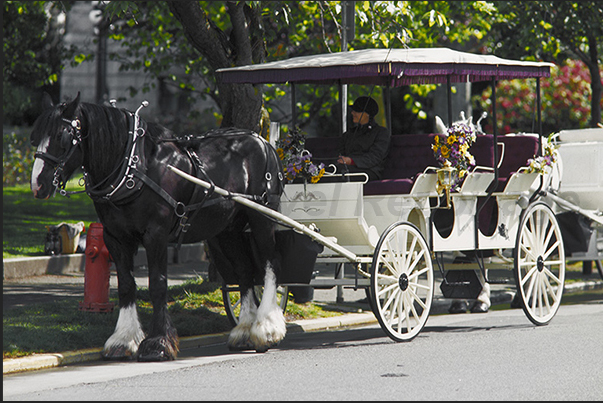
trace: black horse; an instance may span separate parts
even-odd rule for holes
[[[65,183],[79,166],[83,171],[87,194],[92,198],[98,217],[104,228],[104,241],[115,263],[118,277],[119,315],[115,330],[104,346],[103,355],[106,359],[133,358],[156,361],[175,359],[178,349],[178,337],[167,308],[167,243],[190,243],[206,240],[212,260],[224,279],[235,281],[241,286],[241,310],[239,324],[231,331],[228,344],[231,349],[253,348],[263,352],[284,338],[286,332],[284,316],[276,303],[276,279],[280,269],[280,260],[275,248],[275,224],[262,214],[196,185],[171,172],[169,165],[210,182],[235,194],[243,195],[273,209],[278,209],[283,186],[281,162],[272,146],[252,131],[232,128],[212,130],[200,136],[177,137],[165,127],[142,120],[136,113],[121,109],[80,102],[79,93],[73,101],[56,105],[46,96],[46,108],[33,125],[30,143],[37,148],[30,186],[36,198],[44,199],[54,195],[57,190],[66,195]],[[135,304],[136,286],[133,274],[133,258],[140,244],[145,247],[148,260],[150,293],[153,306],[152,321],[145,334],[139,322]],[[265,289],[259,308],[253,296],[253,285],[263,280]]]

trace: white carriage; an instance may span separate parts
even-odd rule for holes
[[[280,281],[283,286],[306,284],[315,287],[348,286],[365,289],[372,309],[384,331],[395,341],[410,341],[423,329],[429,315],[435,288],[435,269],[442,273],[441,291],[448,298],[475,298],[485,284],[511,281],[488,278],[488,268],[506,268],[514,280],[525,314],[536,325],[548,324],[559,308],[563,291],[566,259],[562,233],[550,200],[542,197],[547,193],[563,201],[563,193],[557,194],[558,175],[529,173],[526,160],[542,154],[546,139],[539,135],[521,134],[498,136],[495,128],[493,134],[479,136],[472,150],[479,165],[470,172],[457,191],[448,191],[448,171],[436,165],[430,145],[436,135],[393,135],[383,181],[367,182],[361,177],[336,175],[323,177],[318,183],[292,183],[285,186],[280,212],[263,209],[246,200],[239,200],[276,219],[283,225],[323,246],[323,251],[312,256],[304,281]],[[283,61],[217,70],[219,80],[232,83],[348,84],[383,85],[388,96],[391,87],[416,83],[442,83],[451,89],[451,83],[535,77],[538,83],[538,109],[540,109],[539,77],[549,77],[550,64],[509,60],[442,49],[373,49],[295,58]],[[315,256],[317,261],[354,265],[355,278],[310,279]],[[315,155],[327,154],[336,147],[337,138],[307,139],[306,148]],[[588,206],[594,218],[600,223],[601,210],[598,206]],[[225,306],[229,302],[228,293],[237,289],[229,284],[225,289]],[[399,161],[409,161],[411,166],[399,167]],[[453,122],[449,104],[448,122]],[[496,122],[496,109],[490,112]],[[391,110],[386,115],[390,122]]]

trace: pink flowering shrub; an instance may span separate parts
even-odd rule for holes
[[[590,117],[591,89],[590,84],[591,78],[587,67],[580,60],[569,60],[563,65],[551,67],[551,78],[541,78],[543,135],[566,129],[588,128]],[[503,80],[497,83],[497,109],[498,133],[503,134],[517,132],[537,132],[536,97],[536,79],[516,80]],[[476,100],[482,108],[490,113],[492,109],[491,100],[491,88],[487,88]],[[486,132],[492,133],[492,121],[483,126]]]

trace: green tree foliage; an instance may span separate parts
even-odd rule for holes
[[[562,1],[513,1],[497,2],[500,14],[499,21],[493,25],[492,36],[492,51],[499,56],[517,58],[522,57],[553,61],[561,64],[568,58],[581,60],[590,72],[591,92],[591,112],[590,127],[596,127],[601,120],[601,102],[603,87],[600,68],[603,49],[603,0],[578,2]]]
[[[241,105],[241,96],[230,100],[232,89],[215,82],[212,72],[218,68],[275,60],[311,54],[341,51],[342,29],[342,1],[314,1],[302,2],[280,1],[249,1],[245,2],[111,2],[106,9],[108,17],[123,20],[113,32],[112,38],[121,41],[126,51],[121,60],[127,69],[141,69],[178,86],[212,98],[221,106],[224,117],[222,124],[232,124],[236,119],[233,112],[242,110],[252,114],[252,119],[259,120],[258,110]],[[349,43],[349,50],[370,47],[402,47],[461,46],[470,41],[473,47],[483,40],[494,8],[487,2],[362,1],[353,3],[356,13],[356,35]],[[298,119],[302,127],[317,119],[322,120],[320,127],[337,127],[338,105],[336,88],[303,86],[297,93]],[[255,97],[262,99],[269,114],[278,108],[289,89],[281,84],[255,88]],[[423,110],[417,99],[433,88],[416,86],[406,100],[417,116]],[[370,92],[378,98],[381,94],[381,88],[350,88],[350,98]],[[240,44],[249,44],[250,50]]]
[[[63,14],[65,5],[53,2],[37,1],[4,1],[3,7],[3,123],[12,125],[31,124],[39,112],[38,108],[40,87],[58,96],[58,80],[63,60],[70,57],[71,53],[61,45],[61,41]]]

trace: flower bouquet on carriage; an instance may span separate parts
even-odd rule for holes
[[[309,151],[305,149],[305,135],[298,127],[291,130],[286,138],[278,141],[276,150],[283,164],[285,177],[288,183],[290,183],[297,179],[303,180],[304,182],[317,183],[325,172],[325,167],[323,163],[317,165],[312,162],[312,155]]]
[[[528,173],[533,173],[535,172],[541,175],[547,174],[551,172],[555,163],[559,161],[558,145],[553,144],[552,138],[555,133],[549,135],[546,142],[542,156],[535,156],[534,158],[528,159]]]
[[[435,136],[432,148],[435,157],[442,167],[451,167],[455,172],[451,189],[458,191],[464,179],[471,168],[475,166],[475,159],[469,151],[469,149],[476,139],[476,132],[468,125],[461,122],[455,122],[446,132],[445,137]]]

